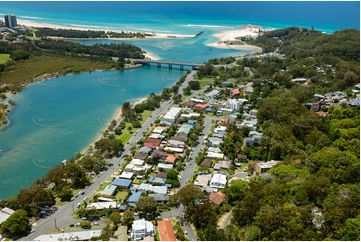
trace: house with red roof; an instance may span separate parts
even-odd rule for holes
[[[157,221],[159,235],[160,241],[176,241],[176,238],[172,224],[169,220],[164,220],[160,221]]]
[[[219,205],[223,202],[225,198],[225,194],[222,192],[214,192],[209,195],[209,199],[212,204],[215,205]]]
[[[170,154],[169,153],[165,159],[165,162],[168,163],[175,163],[175,162],[177,158],[175,155]]]
[[[160,147],[160,145],[162,141],[161,139],[152,138],[148,138],[144,143],[144,146],[149,147],[147,148],[155,149],[159,147]]]
[[[236,89],[233,89],[230,94],[230,97],[233,98],[238,95],[239,97],[240,95],[240,91],[237,87]]]
[[[209,107],[209,105],[207,104],[196,104],[195,107],[201,109],[205,109]]]

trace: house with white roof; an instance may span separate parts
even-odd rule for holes
[[[167,189],[169,189],[165,186],[154,186],[150,184],[145,183],[141,183],[138,187],[137,189],[143,191],[148,191],[161,194],[167,194]]]
[[[211,179],[210,183],[210,187],[219,188],[225,188],[227,183],[227,179],[226,175],[221,174],[217,173],[216,174],[215,173]]]
[[[246,99],[238,98],[240,99],[228,99],[227,103],[226,104],[227,108],[237,111],[241,108],[244,102],[249,101]]]
[[[164,115],[162,120],[165,121],[172,123],[176,123],[175,122],[177,119],[181,114],[182,110],[182,108],[177,107],[173,107]]]
[[[131,236],[132,240],[141,240],[148,236],[154,236],[154,227],[152,223],[143,219],[139,219],[141,220],[135,220],[132,225]]]
[[[226,134],[227,127],[223,126],[219,126],[215,128],[213,132],[215,134]]]
[[[1,209],[0,210],[0,224],[8,219],[14,212],[15,211],[9,208],[5,207]]]

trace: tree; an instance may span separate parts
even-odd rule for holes
[[[230,182],[229,186],[226,191],[227,196],[228,195],[230,204],[234,204],[237,200],[238,201],[242,200],[248,188],[248,183],[242,180],[234,180]]]
[[[29,219],[25,210],[21,209],[20,209],[16,211],[5,221],[0,225],[1,234],[7,237],[10,237],[15,238],[27,235],[30,231],[31,230],[31,226],[29,222]]]
[[[204,195],[200,189],[192,184],[188,184],[182,188],[174,195],[170,197],[170,201],[174,204],[182,204],[186,207],[193,204],[197,199],[201,199],[204,198]]]
[[[128,209],[124,212],[123,217],[122,225],[123,223],[123,225],[128,227],[129,229],[132,224],[134,220],[134,214],[132,210]]]
[[[80,225],[82,229],[91,229],[91,225],[90,221],[82,221],[81,223],[80,221]]]
[[[172,180],[178,180],[178,174],[179,174],[177,170],[173,169],[169,169],[171,170],[168,170],[167,175],[167,179]]]
[[[25,60],[29,58],[30,56],[31,55],[27,52],[23,50],[15,50],[14,52],[10,54],[10,56],[14,61],[21,60]]]
[[[158,204],[154,198],[152,197],[141,197],[138,201],[136,207],[136,211],[139,211],[145,214],[151,213],[155,211],[156,211]]]
[[[109,215],[109,219],[112,220],[115,225],[117,225],[120,221],[121,216],[120,215],[118,211],[114,211]]]

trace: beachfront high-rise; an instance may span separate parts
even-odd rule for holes
[[[5,15],[5,26],[11,28],[17,27],[17,23],[16,16],[14,15]]]

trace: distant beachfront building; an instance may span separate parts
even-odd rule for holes
[[[181,114],[182,108],[174,107],[172,108],[164,115],[163,120],[171,123],[174,123],[176,120]]]
[[[15,15],[5,15],[5,26],[11,28],[17,27],[17,20]]]

